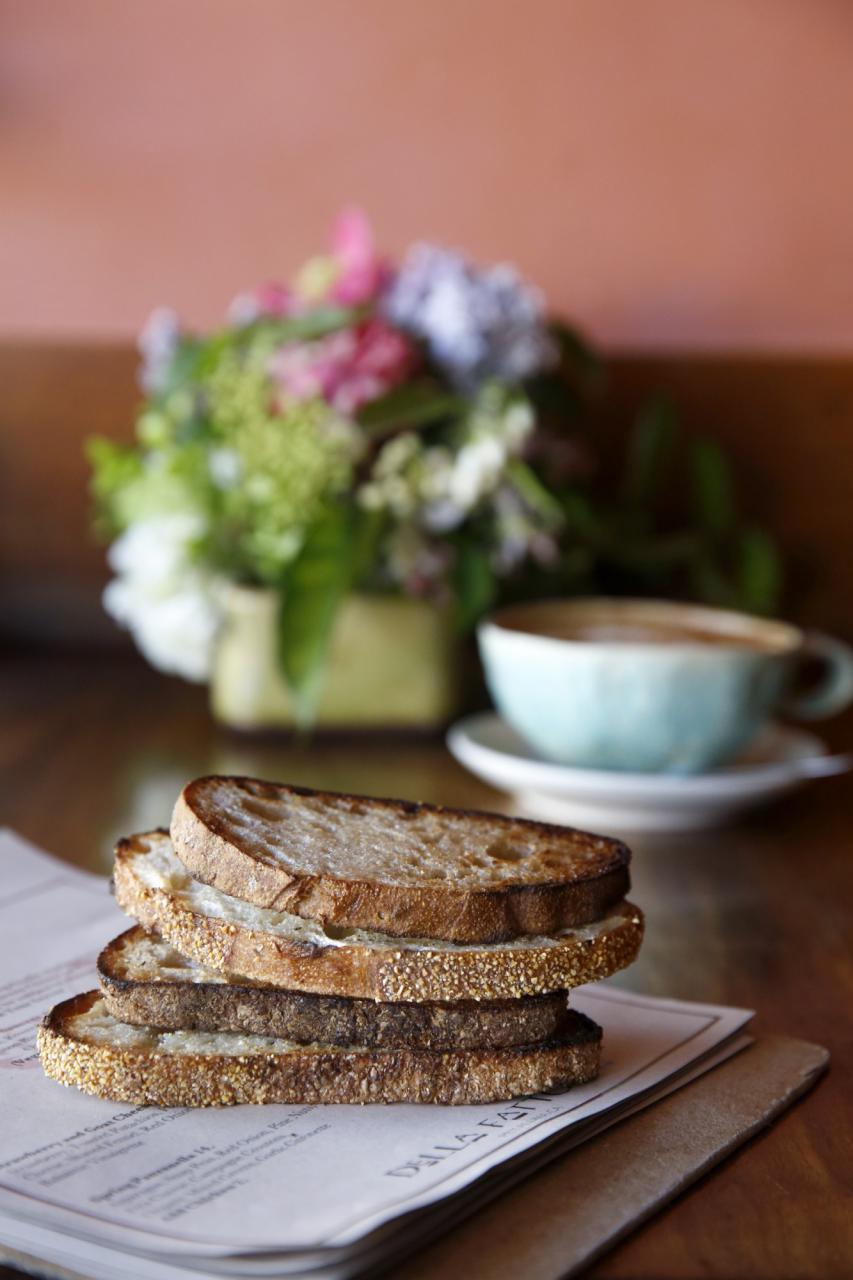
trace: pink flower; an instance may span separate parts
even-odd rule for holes
[[[320,396],[344,415],[351,416],[362,406],[384,394],[407,377],[414,362],[414,349],[405,337],[379,320],[374,319],[354,328],[345,329],[312,343],[289,343],[280,348],[271,359],[269,373],[290,399],[298,401]]]
[[[279,317],[289,315],[293,310],[295,301],[292,291],[286,286],[272,282],[268,282],[257,290],[255,296],[259,307],[262,314]]]
[[[280,348],[271,359],[269,369],[270,374],[292,400],[299,401],[325,396],[322,366],[314,354],[311,345],[299,343],[290,343]]]
[[[298,300],[290,288],[274,282],[269,282],[252,291],[238,295],[232,302],[228,311],[228,318],[233,324],[242,325],[250,324],[262,317],[281,318],[294,314],[299,308]]]
[[[261,318],[281,319],[300,314],[322,303],[331,302],[344,306],[358,306],[375,300],[391,281],[393,273],[389,264],[377,255],[369,222],[361,210],[351,207],[343,210],[334,224],[330,254],[310,259],[297,275],[291,288],[272,282],[252,291],[238,295],[231,304],[228,314],[229,321],[238,326],[250,324]]]
[[[339,273],[333,283],[330,294],[331,299],[345,306],[358,305],[373,300],[390,280],[391,273],[389,265],[377,255],[371,227],[362,210],[349,206],[343,210],[336,220],[332,235],[332,255],[339,267]]]

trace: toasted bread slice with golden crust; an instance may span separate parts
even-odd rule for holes
[[[406,802],[315,791],[239,777],[203,777],[186,785],[176,805],[170,829],[175,850],[194,878],[251,903],[326,924],[375,930],[390,936],[425,937],[461,942],[499,942],[526,935],[542,935],[598,920],[628,893],[630,852],[618,841],[565,828],[500,816]]]
[[[145,927],[165,937],[181,954],[217,971],[238,974],[272,985],[324,994],[353,996],[392,1002],[413,1002],[509,999],[568,989],[606,976],[634,960],[642,940],[643,920],[640,910],[623,901],[599,922],[545,936],[523,938],[500,944],[462,944],[432,939],[394,937],[362,929],[327,928],[288,913],[255,906],[193,880],[175,854],[166,832],[152,832],[119,842],[114,869],[114,892],[121,907]]]
[[[557,992],[513,1000],[445,1003],[396,1003],[287,990],[207,969],[182,956],[168,943],[136,926],[108,944],[98,958],[98,976],[107,1011],[119,1021],[171,1030],[218,1031],[276,1037],[300,1043],[324,1042],[333,1045],[357,1045],[367,1048],[416,1048],[437,1051],[502,1048],[553,1040],[571,1025],[567,992]]]
[[[601,1031],[590,1019],[573,1012],[562,1036],[546,1044],[509,1048],[438,1052],[409,1048],[385,1049],[299,1045],[278,1038],[193,1031],[164,1032],[122,1023],[111,1016],[99,992],[89,992],[57,1005],[43,1020],[37,1036],[42,1068],[50,1078],[93,1095],[115,1101],[166,1106],[221,1106],[239,1104],[417,1103],[470,1104],[500,1101],[546,1090],[554,1090],[594,1079],[599,1070]]]

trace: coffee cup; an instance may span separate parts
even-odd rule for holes
[[[721,609],[663,601],[587,598],[545,601],[509,606],[490,615],[478,627],[478,643],[489,690],[500,714],[542,758],[569,766],[642,772],[696,773],[732,760],[773,716],[781,714],[812,720],[831,715],[853,702],[853,650],[841,641],[782,622]],[[824,664],[821,678],[806,692],[792,692],[804,661],[817,658]]]

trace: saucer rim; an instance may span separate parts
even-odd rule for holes
[[[496,770],[504,775],[500,788],[535,790],[551,794],[596,795],[645,796],[670,794],[683,802],[691,793],[698,800],[751,794],[808,780],[803,765],[804,760],[825,758],[829,753],[828,745],[813,732],[776,721],[770,722],[766,728],[791,743],[799,742],[803,748],[793,756],[753,764],[736,762],[701,773],[688,774],[627,772],[568,766],[507,750],[482,740],[483,730],[499,725],[506,731],[514,732],[495,710],[471,713],[459,719],[447,730],[446,743],[451,753],[460,764],[483,778],[482,769],[489,769],[492,776],[486,779],[493,787]]]

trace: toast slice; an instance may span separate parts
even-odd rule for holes
[[[594,1079],[599,1070],[601,1031],[592,1021],[574,1011],[562,1036],[544,1045],[440,1053],[410,1048],[388,1049],[342,1048],[319,1044],[304,1046],[278,1038],[192,1031],[165,1032],[124,1024],[111,1016],[99,992],[86,992],[56,1006],[43,1020],[37,1036],[42,1068],[51,1079],[113,1101],[170,1106],[221,1106],[245,1103],[415,1103],[470,1104],[500,1101],[545,1090],[559,1090]]]
[[[504,944],[462,944],[423,938],[401,939],[362,929],[325,928],[296,916],[252,905],[193,880],[172,849],[168,833],[158,831],[125,839],[117,846],[113,882],[117,903],[143,926],[167,939],[182,954],[216,971],[238,974],[267,984],[321,994],[344,995],[393,1002],[416,1002],[511,999],[568,989],[606,976],[634,960],[642,940],[643,918],[639,909],[624,901],[599,922],[547,936],[518,939]]]
[[[253,904],[335,926],[376,930],[390,936],[425,937],[461,942],[498,942],[525,935],[544,935],[599,919],[628,893],[630,852],[618,841],[565,828],[491,814],[461,811],[423,804],[322,792],[245,778],[216,776],[200,778],[186,785],[175,807],[171,828],[175,850],[194,878]]]
[[[558,992],[512,1000],[444,1003],[395,1003],[284,990],[204,968],[183,957],[166,942],[136,926],[108,944],[98,958],[99,983],[108,1013],[121,1022],[170,1030],[218,1031],[280,1038],[303,1044],[357,1045],[367,1048],[415,1048],[435,1051],[502,1048],[548,1041],[558,1037],[571,1025],[567,993]]]

